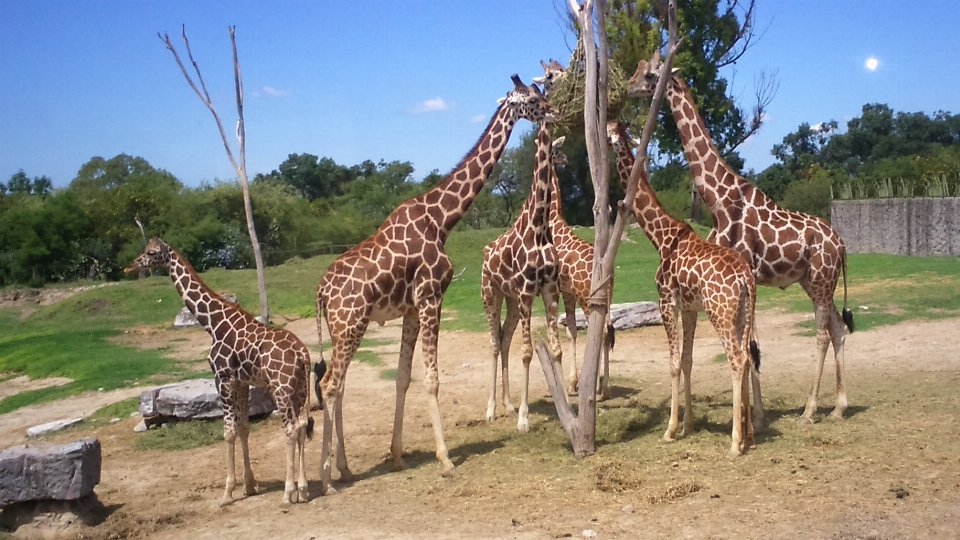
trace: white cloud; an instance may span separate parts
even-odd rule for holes
[[[281,90],[269,86],[265,86],[259,91],[255,91],[253,96],[258,97],[262,94],[272,97],[285,97],[289,95],[289,92]]]
[[[879,65],[878,59],[874,57],[869,57],[865,62],[865,66],[867,70],[872,71],[876,71]]]
[[[422,113],[447,110],[448,109],[448,105],[442,98],[438,97],[434,99],[429,99],[416,105],[414,108],[414,112],[418,113]]]
[[[473,123],[480,123],[486,121],[488,118],[488,116],[484,114],[479,114],[469,119]]]

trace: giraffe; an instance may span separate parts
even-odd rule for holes
[[[773,200],[728,166],[713,143],[688,88],[679,77],[673,75],[665,95],[673,114],[696,188],[709,208],[715,224],[708,241],[737,250],[752,265],[758,285],[784,288],[798,282],[813,304],[817,327],[817,354],[815,358],[812,389],[800,419],[801,424],[813,424],[825,356],[832,341],[836,370],[836,405],[829,417],[841,419],[848,404],[843,378],[845,326],[853,333],[854,328],[853,314],[847,307],[846,256],[844,243],[836,231],[820,218],[779,208]],[[650,61],[641,61],[628,84],[628,92],[634,96],[652,95],[659,76],[660,55],[658,50]],[[835,289],[842,274],[844,283],[842,317],[834,302]]]
[[[509,396],[508,358],[511,341],[519,322],[522,334],[521,357],[524,373],[517,427],[520,432],[529,431],[528,407],[529,369],[533,354],[530,326],[532,305],[536,296],[541,296],[546,312],[548,343],[555,362],[559,366],[562,352],[557,335],[557,304],[559,293],[557,270],[557,254],[551,239],[548,220],[551,202],[550,178],[553,171],[551,134],[547,121],[540,124],[536,140],[535,168],[530,192],[513,226],[484,248],[481,270],[481,296],[491,334],[491,342],[493,349],[490,391],[486,413],[487,422],[495,420],[497,366],[499,358],[502,364],[503,406],[510,413],[514,412]],[[501,326],[501,310],[505,300],[507,309],[506,317]]]
[[[733,394],[733,424],[730,456],[736,456],[755,445],[753,422],[749,411],[749,378],[753,370],[749,361],[752,355],[754,365],[759,365],[759,349],[752,338],[755,301],[755,280],[750,266],[732,249],[709,243],[703,239],[687,224],[670,216],[659,203],[647,179],[645,172],[641,172],[637,193],[631,204],[631,210],[645,234],[659,253],[661,260],[656,276],[661,315],[668,339],[672,384],[670,420],[662,440],[669,442],[674,440],[678,426],[679,392],[680,374],[684,380],[684,403],[683,436],[692,434],[693,422],[691,387],[692,351],[698,312],[704,311],[716,330],[726,354],[732,372]],[[626,182],[634,162],[625,125],[612,122],[607,125],[608,138],[617,155],[618,171],[622,182]],[[682,353],[679,325],[682,321]],[[759,393],[759,386],[755,385],[755,392]],[[758,404],[755,399],[754,416]]]
[[[215,377],[217,390],[224,412],[224,439],[226,443],[227,474],[225,491],[220,501],[221,507],[233,501],[232,494],[236,484],[235,467],[235,441],[239,434],[243,463],[243,481],[246,496],[257,494],[257,486],[250,464],[248,445],[249,423],[249,385],[267,387],[281,416],[287,441],[286,475],[283,503],[307,502],[308,496],[304,451],[305,439],[312,436],[313,419],[309,417],[310,403],[310,358],[308,350],[292,332],[263,324],[237,305],[227,301],[210,289],[199,277],[186,258],[155,236],[147,244],[143,251],[123,272],[129,273],[159,266],[167,270],[186,306],[212,338],[212,347],[207,359]],[[300,477],[294,479],[298,467]]]
[[[589,306],[587,301],[591,294],[594,245],[576,236],[565,221],[562,212],[562,198],[556,171],[551,171],[550,228],[559,263],[559,285],[564,304],[566,329],[570,344],[570,372],[567,393],[576,396],[579,377],[576,343],[578,333],[575,310],[578,303],[585,315],[589,318]],[[609,319],[610,300],[612,296],[613,280],[611,275],[608,293],[606,332],[603,347],[603,376],[598,378],[599,390],[598,400],[606,400],[609,396],[609,353],[615,342],[614,329]],[[534,77],[534,81],[543,86],[544,94],[549,98],[551,89],[565,73],[565,69],[555,60],[550,59],[549,63],[540,61],[545,74],[540,77]],[[561,150],[564,138],[560,137],[554,143],[553,159],[555,164],[566,165],[566,157]]]
[[[552,109],[536,86],[523,84],[517,75],[513,75],[514,89],[499,101],[499,107],[478,141],[454,169],[429,192],[406,201],[393,211],[374,234],[336,259],[321,280],[317,293],[317,325],[322,338],[321,322],[326,322],[332,343],[330,363],[321,383],[325,408],[321,460],[321,493],[336,492],[330,483],[331,424],[336,422],[336,459],[341,481],[352,478],[345,459],[342,423],[342,401],[346,371],[371,320],[380,324],[402,316],[403,324],[396,388],[396,404],[391,452],[395,470],[403,468],[402,449],[402,425],[406,392],[410,383],[413,351],[419,334],[424,358],[426,391],[436,446],[436,456],[441,463],[443,477],[456,474],[443,437],[438,399],[437,345],[442,296],[453,277],[452,265],[443,249],[444,242],[482,188],[503,151],[514,126],[521,117],[536,123],[553,117]]]

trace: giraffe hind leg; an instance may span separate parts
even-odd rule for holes
[[[830,329],[830,335],[833,347],[835,359],[836,379],[836,402],[834,410],[831,412],[830,417],[836,419],[842,419],[845,411],[848,405],[844,382],[844,367],[845,321],[841,322],[840,314],[834,309],[832,313]],[[852,314],[851,321],[847,326],[852,329]]]

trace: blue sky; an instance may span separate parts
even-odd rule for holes
[[[0,0],[0,182],[22,168],[30,177],[47,175],[57,188],[67,185],[89,158],[124,153],[142,157],[189,185],[235,178],[211,116],[189,88],[156,33],[167,31],[180,47],[179,32],[183,23],[213,100],[230,135],[236,120],[227,26],[235,25],[244,84],[248,171],[252,174],[273,170],[291,153],[312,153],[349,166],[367,159],[412,161],[417,179],[435,169],[447,173],[472,146],[517,72],[526,83],[542,72],[538,61],[555,58],[566,64],[572,42],[557,11],[566,5],[557,0],[360,0],[349,2],[36,1]],[[868,102],[888,103],[895,111],[960,111],[960,7],[954,1],[758,1],[758,26],[763,36],[726,77],[733,77],[733,90],[748,106],[755,76],[763,69],[779,71],[780,86],[761,132],[740,147],[748,168],[761,169],[773,162],[769,149],[802,122],[838,121],[842,126]],[[865,63],[871,57],[879,61],[876,71],[866,70]]]

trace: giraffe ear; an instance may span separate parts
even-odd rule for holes
[[[541,60],[540,63],[543,69],[546,70],[550,67],[550,64],[548,64]],[[552,63],[552,58],[551,61]]]
[[[631,138],[630,141],[630,145],[634,148],[639,148],[641,143],[640,139],[635,138]]]
[[[498,98],[497,101],[498,105],[502,105],[506,99],[506,97],[500,97],[502,98]]]
[[[552,147],[555,149],[559,149],[562,147],[565,140],[565,136],[561,136],[556,139],[552,142]]]
[[[543,75],[545,76],[533,77],[533,79],[532,79],[534,83],[542,85],[545,81],[547,76]]]
[[[683,68],[675,67],[671,69],[671,75],[675,75],[679,73],[682,69]]]
[[[659,48],[655,48],[652,56],[649,63],[650,66],[658,66],[660,62],[661,58],[661,53]]]

